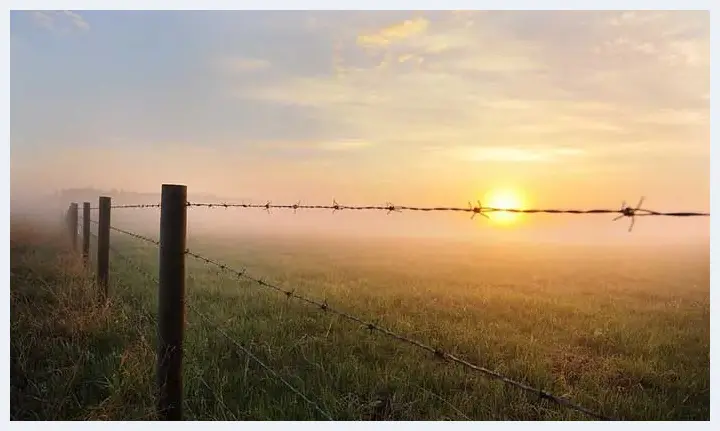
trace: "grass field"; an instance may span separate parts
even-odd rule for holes
[[[188,244],[194,251],[319,299],[337,307],[468,359],[473,362],[613,417],[631,420],[709,420],[709,249],[596,250],[577,248],[534,249],[431,242],[269,240],[251,238],[238,242],[198,238]],[[455,364],[442,362],[423,352],[253,284],[233,279],[204,264],[188,259],[187,300],[337,420],[585,420],[585,416],[530,395]],[[54,231],[13,224],[11,235],[11,414],[14,419],[153,419],[156,286],[130,265],[111,255],[111,303],[99,306],[94,288],[76,257],[63,251],[67,241]],[[185,341],[185,417],[201,420],[310,420],[323,418],[195,314],[188,311]],[[155,274],[158,251],[113,234],[111,244]]]

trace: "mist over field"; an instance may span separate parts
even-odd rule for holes
[[[626,218],[613,222],[614,214],[584,215],[571,215],[536,214],[524,215],[511,226],[500,226],[480,216],[469,213],[434,213],[367,211],[350,211],[273,209],[269,212],[259,208],[218,208],[188,207],[188,235],[233,238],[256,235],[327,238],[371,238],[378,239],[407,238],[457,241],[509,243],[528,245],[579,245],[613,247],[620,249],[626,247],[689,245],[709,246],[709,218],[638,217],[632,232],[627,232],[631,221]],[[160,194],[95,189],[94,188],[63,191],[40,197],[20,193],[11,200],[11,213],[16,217],[30,216],[54,221],[66,211],[71,202],[77,202],[82,213],[82,202],[90,202],[92,208],[97,208],[99,196],[111,196],[113,205],[160,204]],[[112,222],[121,228],[140,229],[144,234],[159,235],[160,208],[117,208],[112,211]],[[189,191],[188,201],[199,203],[250,203],[263,205],[268,202],[277,204],[292,205],[299,202],[225,197]],[[366,205],[387,205],[383,200],[343,203],[343,204]],[[329,202],[317,201],[299,203],[305,204],[333,205],[332,197]],[[616,211],[621,206],[612,204],[599,207]],[[456,207],[469,208],[469,204],[455,203]],[[97,220],[97,210],[92,211],[93,220]],[[396,202],[397,205],[414,203]],[[647,204],[647,208],[658,209]]]

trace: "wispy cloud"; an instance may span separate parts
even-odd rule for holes
[[[66,17],[68,17],[76,28],[83,30],[89,30],[90,28],[89,24],[85,21],[83,17],[76,13],[71,11],[63,11]]]
[[[54,30],[54,23],[55,19],[52,13],[39,11],[35,11],[31,13],[31,15],[34,23],[39,27],[44,28],[48,30]]]
[[[533,148],[511,147],[512,146],[503,147],[463,146],[455,148],[437,148],[434,152],[438,154],[447,156],[464,161],[479,162],[524,162],[545,163],[561,161],[571,157],[575,157],[584,155],[585,151],[575,148]]]
[[[709,25],[702,15],[654,14],[650,20],[643,11],[632,14],[574,12],[530,15],[513,13],[448,14],[443,17],[408,20],[370,33],[359,32],[355,40],[342,40],[336,44],[336,51],[342,51],[342,74],[287,77],[279,81],[236,89],[236,95],[243,99],[306,108],[306,113],[325,128],[335,130],[338,140],[350,136],[382,146],[399,144],[430,148],[440,142],[446,147],[467,147],[480,140],[492,148],[504,146],[507,141],[520,148],[546,146],[550,149],[538,157],[538,150],[482,150],[477,158],[485,160],[548,160],[566,156],[552,151],[559,146],[573,146],[582,150],[619,141],[654,141],[660,144],[684,139],[688,145],[706,145],[704,128],[709,127],[707,99],[702,98],[709,92]]]
[[[31,14],[34,23],[39,27],[43,28],[50,31],[65,32],[72,30],[89,31],[90,27],[89,23],[78,13],[70,11],[35,11]]]
[[[427,29],[430,22],[426,19],[418,16],[418,18],[406,20],[400,23],[396,24],[371,32],[361,34],[357,36],[357,43],[362,46],[370,47],[383,46],[387,46],[394,42],[412,37],[424,33]]]

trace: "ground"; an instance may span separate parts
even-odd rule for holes
[[[600,250],[542,250],[462,246],[422,242],[344,242],[270,241],[250,237],[241,243],[200,237],[188,244],[194,251],[319,300],[500,373],[527,384],[567,398],[609,417],[637,420],[709,420],[709,254],[707,248],[618,254]],[[188,310],[184,350],[185,419],[211,420],[321,420],[323,415],[244,353],[234,343],[244,347],[335,420],[576,420],[588,417],[463,367],[434,358],[431,354],[258,285],[229,275],[188,257],[187,302],[210,320]],[[15,222],[11,225],[11,414],[13,419],[153,419],[154,415],[156,284],[141,272],[157,273],[157,250],[114,234],[110,243],[135,264],[131,264],[111,253],[111,281],[109,301],[101,300],[91,274],[69,248],[66,236],[56,229]]]

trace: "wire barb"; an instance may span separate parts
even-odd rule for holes
[[[135,204],[115,205],[111,205],[110,208],[113,209],[128,209],[151,208],[159,208],[161,207],[160,203],[156,203],[158,204]],[[99,207],[91,207],[90,209],[94,211],[99,210]]]
[[[372,332],[379,332],[389,337],[432,353],[436,357],[459,364],[479,372],[491,378],[497,379],[507,384],[549,400],[557,404],[580,412],[597,419],[612,420],[608,417],[572,402],[566,398],[553,395],[547,392],[530,386],[510,378],[484,367],[472,363],[455,355],[444,351],[438,347],[434,347],[424,343],[396,333],[387,328],[335,308],[330,307],[326,298],[321,302],[312,298],[296,294],[295,289],[285,290],[276,285],[258,278],[248,275],[245,269],[237,270],[230,267],[225,264],[193,252],[186,247],[185,254],[209,264],[216,266],[222,272],[226,272],[251,281],[261,286],[277,291],[286,295],[288,299],[293,298],[305,303],[316,306],[323,310],[364,326]],[[242,346],[235,342],[237,346],[267,370],[272,373],[295,393],[314,406],[328,418],[332,420],[319,406],[308,399],[268,367],[261,362]],[[141,235],[111,227],[115,230],[146,241],[156,245],[160,244],[156,241],[145,237]],[[642,201],[632,210],[637,211]],[[187,304],[190,308],[194,309],[193,305]],[[148,277],[157,282],[153,276]],[[230,337],[224,334],[228,339],[232,341]],[[223,332],[219,327],[218,331]]]
[[[710,216],[710,212],[661,212],[640,208],[644,198],[642,198],[636,207],[628,207],[624,202],[621,209],[564,209],[546,208],[542,209],[528,208],[496,208],[483,206],[479,200],[476,206],[468,202],[468,207],[445,207],[439,206],[429,207],[396,205],[389,202],[382,206],[364,205],[340,205],[334,198],[331,205],[304,205],[299,202],[289,205],[274,205],[269,201],[265,204],[240,204],[188,203],[188,206],[213,208],[219,206],[226,208],[234,207],[239,208],[261,208],[269,213],[271,209],[291,209],[295,214],[299,209],[330,210],[334,213],[338,211],[383,211],[389,214],[395,212],[411,211],[422,212],[462,212],[471,213],[471,220],[478,214],[490,220],[488,213],[495,212],[504,212],[524,214],[560,214],[579,215],[602,214],[617,214],[616,220],[628,216],[631,220],[629,232],[633,229],[635,222],[635,216],[697,217],[705,217]]]
[[[626,201],[623,201],[621,207],[620,211],[620,215],[614,218],[613,221],[616,221],[622,218],[626,217],[630,218],[630,224],[627,232],[632,232],[635,222],[635,217],[638,211],[648,211],[641,208],[641,206],[645,198],[643,195],[640,199],[636,207],[631,207],[626,204]]]
[[[259,285],[286,295],[288,299],[293,298],[305,303],[316,306],[323,310],[359,324],[372,332],[377,332],[394,339],[414,346],[429,352],[435,356],[453,362],[482,373],[488,377],[500,380],[507,384],[535,394],[541,394],[557,404],[576,410],[596,419],[610,420],[610,418],[576,404],[567,399],[553,395],[509,378],[491,370],[469,362],[452,354],[448,353],[437,347],[433,347],[421,342],[396,333],[376,323],[361,318],[329,306],[326,299],[321,302],[312,298],[295,293],[295,289],[289,291],[267,281],[248,275],[245,270],[241,272],[208,258],[199,255],[188,250],[188,255],[214,265],[224,271],[233,273],[238,277],[244,278]]]
[[[323,416],[327,419],[333,421],[331,415],[321,408],[318,404],[311,400],[305,395],[280,376],[272,369],[253,354],[238,342],[232,338],[216,324],[217,331],[247,355],[251,359],[257,363],[270,374],[277,379],[307,403],[313,407]],[[125,255],[114,248],[110,246],[110,250],[145,277],[153,283],[158,284],[158,279],[145,270],[130,258]],[[190,303],[186,303],[189,308],[201,317],[206,323],[213,324],[205,315],[200,312]]]
[[[479,214],[489,220],[489,216],[483,212],[484,206],[483,208],[482,203],[478,199],[477,206],[473,206],[471,202],[469,200],[468,205],[472,212],[471,221],[478,214]]]

